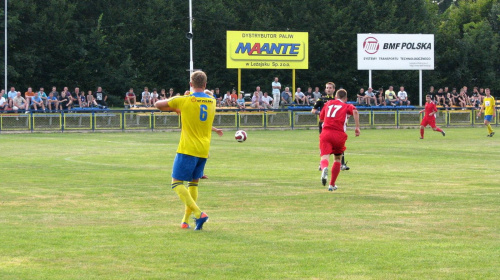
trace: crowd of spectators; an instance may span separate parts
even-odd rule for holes
[[[408,106],[412,103],[409,100],[408,94],[405,90],[404,86],[401,86],[399,91],[396,93],[392,85],[386,90],[380,88],[375,92],[370,86],[365,92],[364,88],[360,88],[356,101],[358,105],[367,106]]]
[[[229,107],[233,108],[244,109],[248,107],[254,109],[277,109],[281,107],[292,105],[305,106],[312,106],[320,98],[324,96],[319,87],[308,87],[304,93],[300,87],[297,87],[296,92],[292,93],[289,87],[282,87],[277,76],[271,84],[271,95],[266,91],[262,91],[260,86],[257,86],[251,95],[245,99],[244,92],[237,93],[235,89],[229,90],[224,94],[217,88],[210,91],[217,101],[217,107]],[[433,86],[431,86],[428,94],[432,96],[432,100],[438,105],[448,109],[454,107],[471,107],[479,108],[485,95],[483,88],[474,87],[473,91],[469,92],[465,86],[460,89],[460,94],[454,87],[450,93],[447,87],[441,88],[436,92]],[[370,87],[366,91],[362,87],[357,94],[355,99],[350,101],[360,106],[410,106],[409,94],[405,90],[405,86],[400,86],[398,92],[396,93],[393,86],[389,86],[385,91],[381,86],[377,91]],[[155,88],[150,98],[147,87],[143,91],[141,102],[148,107],[154,105]],[[163,88],[158,96],[159,100],[169,98],[176,95],[172,88],[167,95]],[[130,90],[126,95],[126,103],[128,102],[131,107],[135,107],[135,94],[131,95],[127,102],[128,94],[133,93],[133,89]]]
[[[468,90],[467,86],[464,86],[457,91],[457,88],[452,88],[451,92],[448,87],[440,88],[436,91],[434,86],[430,86],[428,94],[431,96],[431,100],[437,105],[449,109],[455,107],[459,107],[465,110],[466,107],[473,107],[477,109],[480,107],[485,96],[484,88],[474,87],[472,91]],[[396,95],[392,85],[386,90],[379,88],[378,92],[374,92],[370,86],[366,92],[363,87],[359,91],[356,101],[358,105],[375,106],[383,105],[384,106],[409,106],[411,103],[403,85]]]
[[[42,86],[36,93],[30,86],[23,95],[12,86],[8,92],[2,90],[0,94],[0,111],[9,112],[54,112],[88,107],[107,108],[107,101],[108,97],[103,91],[101,87],[97,87],[96,91],[88,91],[86,94],[77,87],[71,93],[66,86],[60,93],[54,85],[48,95]],[[293,94],[288,87],[282,87],[277,76],[271,84],[272,94],[261,90],[260,86],[256,87],[255,91],[246,99],[243,91],[239,93],[234,89],[226,91],[223,95],[218,88],[210,91],[216,99],[218,107],[230,107],[242,110],[248,107],[254,109],[277,109],[281,107],[292,105],[312,106],[317,100],[323,96],[319,87],[308,87],[304,93],[299,86]],[[455,88],[444,87],[437,90],[432,85],[428,93],[435,104],[447,109],[458,107],[464,108],[469,107],[479,108],[485,96],[484,88],[475,86],[471,92],[466,86],[459,89]],[[377,92],[369,86],[367,90],[360,88],[353,101],[359,106],[410,106],[409,96],[404,87],[400,85],[399,92],[395,92],[393,86],[389,86],[386,90],[379,88]],[[132,108],[137,108],[139,97],[143,107],[154,107],[154,102],[180,95],[180,93],[175,93],[172,87],[167,93],[165,89],[158,90],[154,87],[151,93],[148,87],[144,87],[142,93],[137,96],[132,87],[125,94],[124,104]]]
[[[436,92],[435,87],[431,86],[428,94],[431,95],[431,99],[439,106],[443,106],[444,108],[449,109],[453,107],[461,107],[463,110],[466,107],[473,107],[479,109],[486,95],[484,87],[473,87],[472,91],[469,91],[467,86],[464,86],[458,90],[454,87],[449,92],[449,87],[439,88]]]
[[[289,86],[282,87],[277,76],[271,84],[272,96],[258,86],[248,100],[242,98],[242,91],[237,98],[234,89],[232,94],[227,93],[223,98],[220,93],[218,88],[212,91],[217,99],[219,107],[232,107],[237,106],[241,109],[245,109],[245,103],[249,104],[252,109],[276,109],[280,107],[292,105],[307,106],[312,106],[320,98],[324,95],[320,91],[320,87],[308,87],[305,92],[298,86],[295,93],[291,92]],[[479,108],[485,95],[483,88],[475,87],[469,92],[466,86],[462,87],[458,92],[454,87],[450,93],[449,87],[439,88],[436,93],[434,86],[431,86],[429,92],[432,100],[437,105],[449,109],[453,107],[462,107],[460,108],[472,107]],[[359,106],[411,106],[410,96],[406,91],[404,86],[399,86],[399,91],[395,91],[392,85],[386,89],[382,88],[375,90],[369,86],[366,92],[364,88],[360,88],[352,102]]]
[[[107,108],[107,100],[108,96],[104,93],[101,87],[97,87],[96,92],[90,91],[86,94],[77,87],[71,93],[67,87],[64,87],[60,93],[54,85],[48,95],[42,86],[36,93],[30,86],[24,94],[20,91],[16,91],[15,87],[11,87],[7,94],[3,88],[0,93],[0,111],[7,112],[12,112],[16,113],[23,112],[27,113],[32,112],[53,112],[70,110],[76,107],[83,108],[88,107]]]

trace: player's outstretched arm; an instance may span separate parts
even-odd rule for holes
[[[158,101],[155,103],[155,107],[161,111],[175,111],[175,109],[168,106],[169,99],[165,100],[162,100]]]
[[[356,137],[360,135],[360,129],[359,114],[358,110],[353,110],[353,115],[355,122],[355,135]]]

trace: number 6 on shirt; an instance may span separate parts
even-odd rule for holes
[[[204,104],[200,106],[200,120],[202,121],[206,121],[208,116],[207,109],[207,105],[204,105]]]

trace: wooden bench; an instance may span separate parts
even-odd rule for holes
[[[140,102],[137,102],[134,104],[138,107],[145,107],[144,104]],[[128,102],[124,102],[124,104],[123,104],[125,108],[128,108],[133,109],[131,108],[130,108]]]

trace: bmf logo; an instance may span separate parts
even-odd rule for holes
[[[379,44],[377,39],[373,37],[367,37],[363,43],[363,48],[366,53],[371,54],[375,54],[379,49]]]

